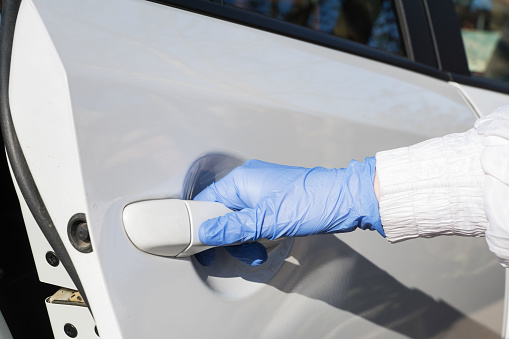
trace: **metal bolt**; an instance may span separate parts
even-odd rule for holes
[[[60,261],[59,260],[55,253],[51,251],[50,251],[46,253],[46,260],[48,263],[49,264],[54,267],[58,266]]]
[[[68,323],[64,325],[64,331],[67,336],[73,338],[77,337],[78,333],[77,329],[72,324]]]

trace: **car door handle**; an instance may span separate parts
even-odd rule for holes
[[[130,240],[138,249],[151,254],[169,257],[186,257],[212,247],[201,243],[198,236],[199,227],[203,221],[226,214],[232,211],[220,203],[215,202],[169,199],[149,200],[132,203],[126,206],[123,211],[123,225]]]

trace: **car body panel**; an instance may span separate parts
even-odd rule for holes
[[[462,89],[470,99],[477,106],[480,113],[483,116],[502,106],[506,105],[508,102],[508,95],[503,93],[499,93],[484,89],[466,85],[460,85]]]
[[[377,151],[410,145],[424,139],[469,129],[477,117],[456,87],[444,81],[376,61],[194,13],[141,0],[63,1],[23,0],[14,40],[10,95],[14,124],[23,150],[43,198],[80,276],[101,335],[108,338],[223,337],[378,337],[383,338],[428,337],[467,331],[474,337],[496,337],[501,328],[504,285],[504,272],[481,239],[444,238],[390,245],[374,232],[357,231],[351,234],[317,236],[280,242],[271,252],[269,262],[257,268],[246,267],[220,251],[215,265],[204,269],[193,258],[171,259],[143,253],[130,243],[122,224],[122,209],[128,204],[140,200],[182,197],[183,183],[192,164],[205,154],[225,154],[240,161],[252,158],[289,165],[306,166],[345,167],[350,160],[374,155]],[[67,220],[75,213],[86,213],[94,252],[85,254],[76,251],[66,239]]]

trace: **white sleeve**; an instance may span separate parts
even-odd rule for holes
[[[475,127],[479,135],[483,137],[483,141],[486,147],[481,158],[481,164],[482,168],[486,174],[486,179],[484,189],[484,206],[489,225],[486,232],[486,240],[490,249],[498,258],[501,264],[505,267],[509,267],[509,105],[500,108],[492,113],[481,119],[476,122]]]
[[[504,107],[477,121],[474,128],[466,132],[447,135],[443,137],[431,139],[412,146],[376,153],[376,170],[380,185],[380,212],[382,224],[387,238],[391,243],[418,237],[433,237],[439,235],[485,236],[485,232],[490,250],[494,252],[504,266],[509,265],[509,105]]]

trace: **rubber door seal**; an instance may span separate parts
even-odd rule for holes
[[[83,287],[73,263],[56,229],[37,187],[27,163],[22,150],[14,127],[10,109],[9,98],[9,82],[12,48],[16,22],[21,0],[3,0],[0,35],[0,124],[7,155],[18,186],[31,212],[39,227],[55,253],[62,263],[67,272],[86,303],[90,311],[90,307]]]

